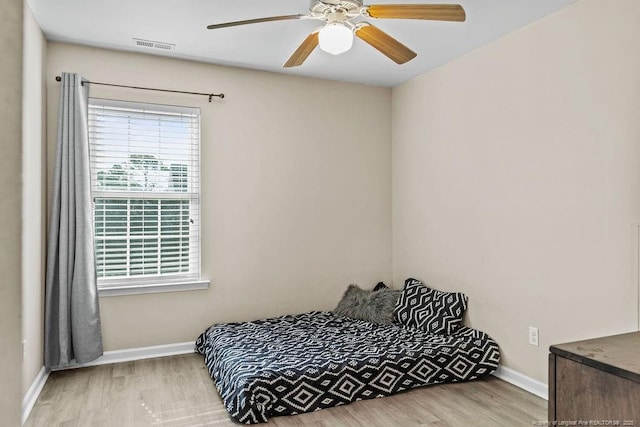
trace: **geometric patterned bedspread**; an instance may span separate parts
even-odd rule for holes
[[[450,336],[428,334],[419,330],[408,329],[395,324],[389,325],[375,324],[336,315],[331,312],[311,312],[251,322],[218,324],[211,326],[196,340],[196,351],[204,356],[205,363],[231,417],[238,422],[248,424],[266,422],[273,416],[296,414],[344,404],[358,400],[377,398],[424,385],[471,380],[491,373],[497,368],[500,358],[498,346],[486,333],[463,326]]]

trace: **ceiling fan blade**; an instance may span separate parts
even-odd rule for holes
[[[417,56],[417,54],[407,47],[386,33],[371,24],[366,23],[363,25],[358,27],[355,33],[357,37],[363,40],[375,48],[398,64],[404,64]]]
[[[403,19],[411,19],[434,20],[462,22],[466,20],[466,14],[462,6],[457,4],[389,4],[387,5],[379,4],[367,6],[367,12],[372,18]]]
[[[317,46],[318,46],[319,42],[318,36],[318,32],[314,31],[307,37],[282,67],[286,67],[284,68],[300,66]]]
[[[278,21],[300,19],[308,15],[296,14],[298,15],[286,15],[269,17],[253,19],[238,21],[216,24],[208,25],[206,29],[215,29],[224,28],[249,24],[253,24],[257,23]]]

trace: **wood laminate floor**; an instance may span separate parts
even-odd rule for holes
[[[216,426],[237,426],[228,415],[214,385],[207,372],[201,356],[193,354],[107,365],[52,373],[30,415],[24,427],[69,427]],[[489,377],[478,381],[425,387],[388,397],[364,401],[301,415],[272,418],[267,425],[278,427],[304,426],[323,427],[357,427],[470,426],[531,426],[534,421],[546,420],[546,401],[494,377]]]

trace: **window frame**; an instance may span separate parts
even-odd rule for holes
[[[189,271],[180,273],[160,273],[152,275],[130,276],[128,271],[126,277],[97,277],[98,292],[100,297],[207,289],[211,281],[202,278],[201,253],[201,194],[201,114],[199,108],[161,104],[89,97],[89,107],[113,107],[141,113],[145,111],[163,112],[171,114],[182,113],[195,114],[197,125],[197,150],[192,150],[196,154],[197,176],[197,192],[189,191],[135,191],[97,190],[97,172],[93,167],[96,144],[91,141],[91,126],[89,134],[91,177],[92,217],[94,244],[94,251],[97,251],[96,240],[106,238],[96,234],[96,200],[122,200],[127,202],[126,213],[128,218],[131,210],[130,200],[158,200],[158,253],[161,249],[161,200],[175,200],[188,201],[190,213],[194,209],[197,225],[190,221],[189,228]],[[127,270],[131,269],[130,258],[131,222],[127,217],[126,232],[121,239],[127,241]],[[158,271],[161,271],[160,255],[158,255]],[[191,231],[192,225],[196,225],[197,234]],[[139,239],[145,239],[144,234]]]

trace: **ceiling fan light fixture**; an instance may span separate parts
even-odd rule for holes
[[[324,51],[336,55],[346,52],[352,47],[353,41],[353,31],[342,23],[329,23],[319,31],[318,38],[319,36],[319,46]]]

